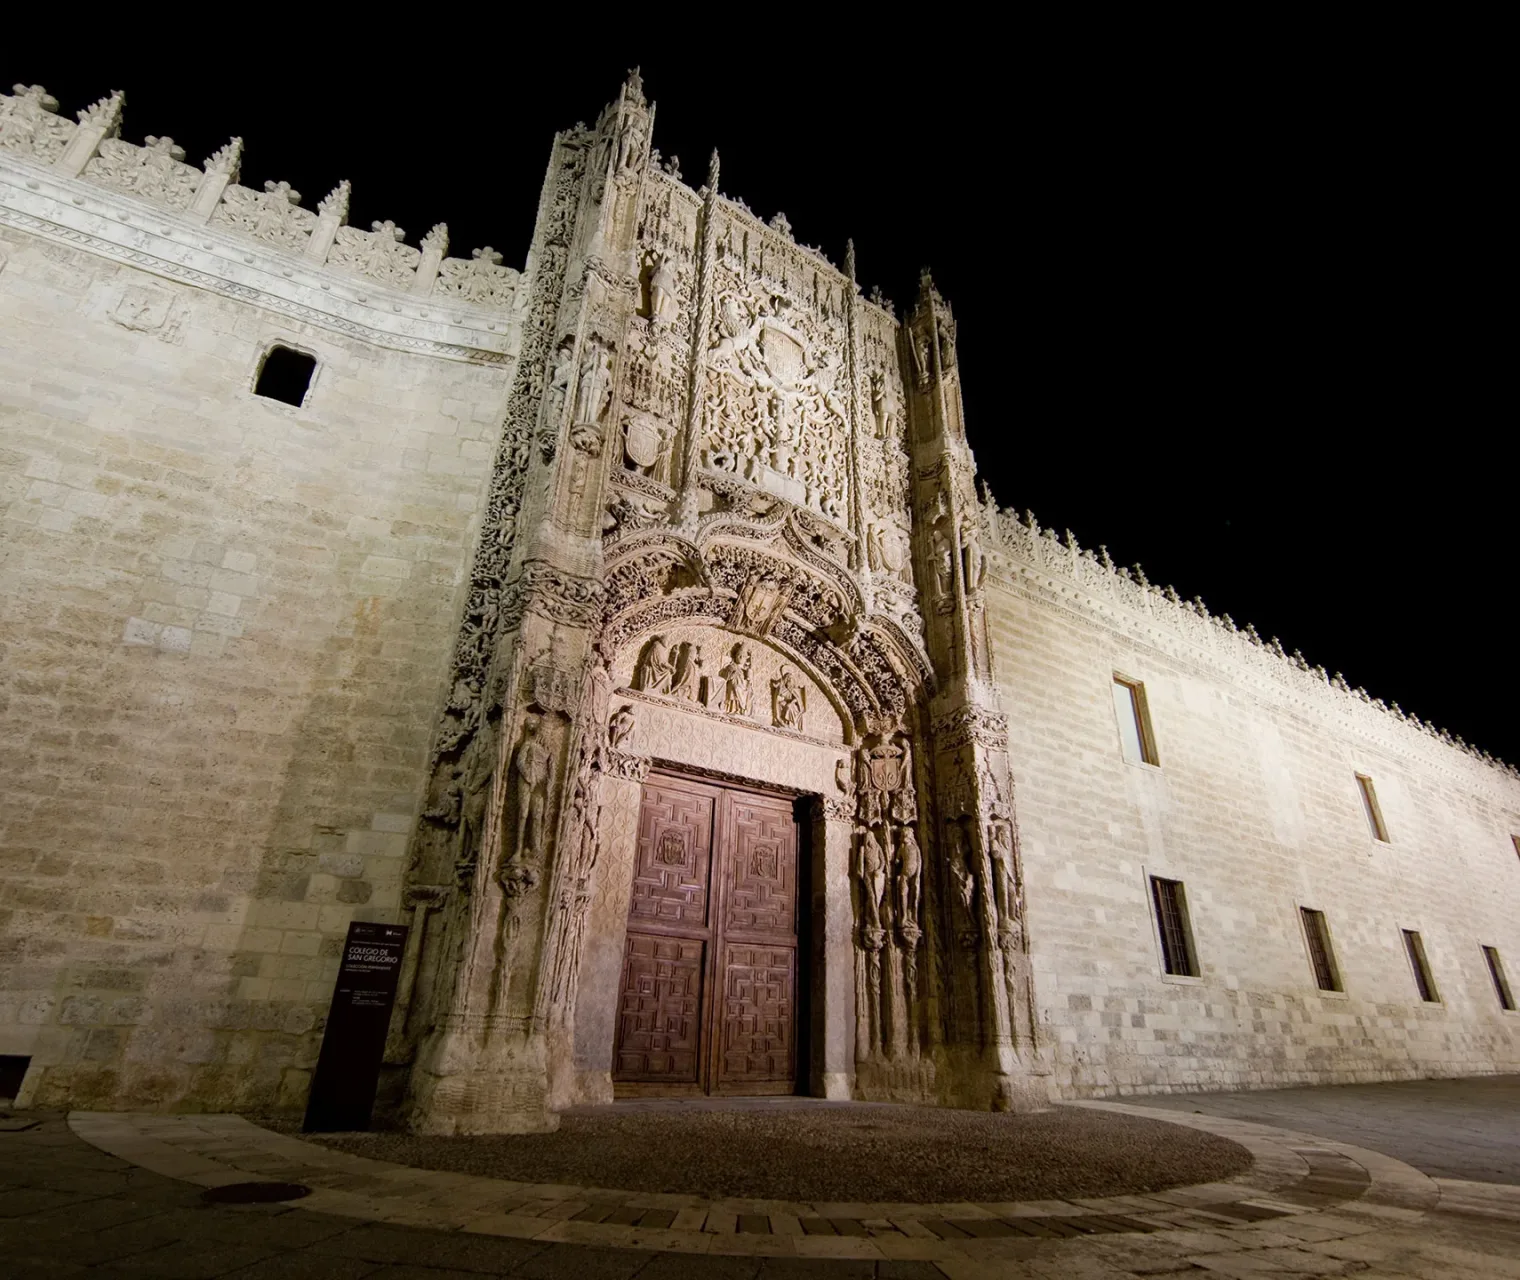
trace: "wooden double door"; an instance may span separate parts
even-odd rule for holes
[[[798,829],[790,799],[671,775],[651,774],[643,789],[617,1017],[613,1076],[619,1095],[788,1094],[796,1090],[798,1049]]]

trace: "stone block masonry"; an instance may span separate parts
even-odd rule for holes
[[[1006,515],[988,518],[993,567],[988,592],[997,681],[1009,718],[1041,1020],[1063,1097],[1448,1076],[1520,1069],[1520,1016],[1500,1008],[1480,947],[1486,943],[1520,959],[1520,875],[1511,834],[1520,828],[1520,783],[1510,770],[1494,766],[1199,612]],[[1165,974],[1148,880],[1152,874],[1183,881],[1199,972],[1197,978]],[[1122,754],[1111,684],[1116,674],[1143,683],[1160,766],[1128,762]],[[1343,992],[1319,991],[1300,917],[1302,906],[1323,911]],[[1404,928],[1421,932],[1441,1001],[1422,1002],[1401,937]],[[1358,791],[1357,774],[1372,778],[1390,840],[1375,839]]]
[[[294,308],[233,278],[250,263],[273,281],[290,275],[272,248],[232,254],[230,232],[205,233],[224,258],[205,280],[174,279],[172,255],[65,233],[63,212],[0,222],[0,584],[7,604],[0,622],[0,766],[7,797],[0,822],[0,1052],[32,1055],[23,1101],[207,1108],[300,1101],[351,918],[396,919],[408,833],[415,819],[507,386],[511,356],[416,341],[407,349],[355,335],[358,302]],[[10,163],[8,213],[54,192],[58,208],[140,218],[144,203]],[[252,394],[258,363],[276,342],[315,356],[318,368],[300,408]],[[373,283],[370,309],[376,334],[401,310]],[[155,217],[170,236],[182,214]]]

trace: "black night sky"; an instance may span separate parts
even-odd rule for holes
[[[742,76],[733,57],[689,57],[651,36],[569,59],[559,41],[498,58],[494,36],[480,35],[480,59],[413,54],[400,27],[390,57],[292,54],[290,42],[197,54],[118,49],[87,64],[11,45],[0,65],[3,84],[42,82],[70,113],[115,87],[127,91],[124,137],[170,133],[196,164],[234,133],[244,136],[243,183],[289,179],[311,207],[342,177],[353,181],[352,224],[392,218],[415,244],[434,222],[447,221],[455,255],[488,242],[521,266],[554,130],[594,118],[635,62],[658,109],[654,143],[699,186],[714,145],[722,152],[722,188],[766,216],[784,209],[799,239],[842,263],[845,238],[855,238],[863,287],[878,284],[903,310],[926,263],[957,314],[969,433],[981,472],[997,497],[1191,597],[1484,748],[1520,764],[1520,738],[1508,676],[1514,572],[1511,543],[1513,402],[1499,375],[1505,311],[1497,265],[1511,257],[1498,225],[1504,166],[1464,142],[1464,121],[1485,111],[1480,85],[1425,74],[1418,56],[1245,61],[1234,44],[1211,60],[1091,58],[1085,46],[980,55],[908,41],[892,59],[842,47],[836,59],[800,58],[758,43]],[[446,38],[459,55],[473,38],[459,30]]]

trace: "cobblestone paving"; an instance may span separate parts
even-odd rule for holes
[[[1154,1096],[1127,1100],[1146,1107],[1230,1117],[1307,1131],[1381,1151],[1436,1177],[1520,1185],[1520,1075],[1226,1093]]]
[[[1229,1182],[1135,1198],[1126,1215],[1112,1201],[901,1207],[900,1224],[864,1217],[880,1206],[831,1206],[867,1227],[868,1235],[815,1235],[766,1213],[770,1232],[746,1235],[737,1221],[700,1222],[677,1208],[666,1228],[499,1212],[521,1185],[366,1162],[260,1129],[236,1117],[74,1116],[73,1126],[119,1154],[88,1145],[60,1117],[31,1116],[0,1122],[0,1274],[11,1276],[316,1277],[445,1280],[483,1275],[639,1279],[821,1277],[1084,1280],[1151,1275],[1258,1277],[1263,1275],[1401,1277],[1429,1280],[1520,1279],[1520,1189],[1469,1182],[1436,1182],[1397,1160],[1343,1143],[1222,1118],[1176,1113],[1176,1122],[1243,1142],[1258,1159],[1255,1172]],[[300,1181],[318,1188],[307,1200],[242,1209],[209,1205],[202,1198],[206,1188],[258,1178]],[[534,1187],[543,1202],[570,1205],[585,1188]],[[1020,1219],[1068,1224],[1053,1236],[1017,1230]],[[1145,1229],[1081,1229],[1100,1218],[1127,1219]],[[934,1231],[933,1223],[981,1223],[987,1233]],[[318,1212],[324,1196],[349,1212]]]

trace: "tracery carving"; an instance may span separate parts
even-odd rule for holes
[[[236,185],[228,185],[212,217],[212,222],[288,249],[304,249],[316,225],[317,214],[300,206],[301,195],[287,182],[272,181],[265,181],[263,192]]]
[[[202,171],[184,162],[185,151],[170,138],[149,135],[141,148],[111,137],[102,141],[97,154],[85,166],[83,176],[106,185],[180,209],[188,208],[203,178]]]
[[[78,127],[74,123],[57,115],[59,102],[41,86],[15,84],[11,96],[0,95],[0,146],[19,153],[32,156],[41,163],[52,164],[63,152]]]
[[[471,251],[471,259],[446,258],[440,263],[438,276],[434,285],[435,292],[481,305],[508,308],[515,302],[520,275],[517,271],[501,265],[503,255],[488,245]]]
[[[345,225],[337,228],[333,245],[327,257],[328,265],[360,274],[384,283],[404,287],[414,281],[421,256],[421,251],[404,243],[405,232],[392,221],[373,221],[369,232]]]

